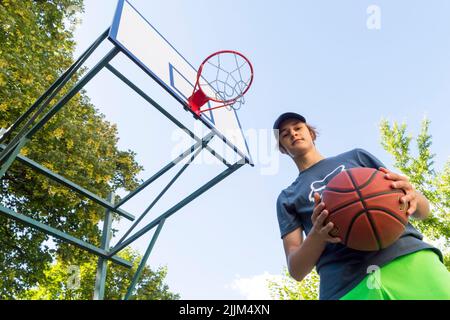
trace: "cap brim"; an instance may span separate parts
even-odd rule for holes
[[[296,113],[291,112],[287,112],[279,116],[275,122],[274,121],[273,129],[276,130],[278,129],[279,130],[282,123],[287,120],[292,119],[296,119],[305,123],[306,123],[306,119],[301,115]]]

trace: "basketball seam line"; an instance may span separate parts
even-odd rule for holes
[[[393,194],[397,193],[399,194],[403,194],[403,192],[395,190],[390,190],[392,191],[386,191],[373,194],[364,198],[366,200],[382,195]],[[360,200],[352,200],[351,202],[345,203],[341,205],[335,209],[331,211],[329,211],[330,216],[340,210],[346,207],[347,206],[352,205],[358,202],[360,202]]]
[[[369,211],[367,210],[367,206],[362,195],[360,190],[356,184],[356,183],[350,171],[347,171],[348,176],[349,176],[351,181],[355,188],[362,203],[368,219],[371,226],[374,232],[378,247],[378,250],[382,249],[381,248],[381,241],[380,241],[378,233],[372,220],[372,218]],[[350,227],[347,231],[347,236],[348,236],[350,232],[353,225],[354,221],[353,222],[350,226]],[[347,243],[348,237],[346,240],[346,245]],[[376,170],[375,174],[379,172],[377,171]]]
[[[367,210],[376,210],[381,211],[385,213],[386,213],[394,218],[399,221],[402,225],[406,226],[408,223],[409,222],[404,223],[397,215],[393,214],[385,209],[386,208],[378,207],[371,207]]]
[[[406,227],[407,223],[405,223],[399,218],[395,215],[383,208],[379,207],[371,207],[367,210],[376,210],[381,211],[391,216],[397,220],[404,226]],[[356,213],[354,217],[353,217],[348,230],[347,233],[346,237],[348,237],[349,230],[351,230],[351,228],[353,225],[355,220],[360,216],[366,212],[366,210],[362,210],[357,213]],[[344,244],[347,245],[346,241],[345,240]]]
[[[375,177],[378,172],[379,171],[374,171],[370,177],[365,183],[360,186],[360,190],[361,189],[365,188],[368,184],[370,184]],[[355,191],[355,189],[342,189],[332,188],[326,187],[326,190],[338,192],[347,193]]]

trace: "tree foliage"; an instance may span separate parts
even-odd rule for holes
[[[302,281],[298,282],[290,276],[289,271],[284,267],[282,278],[278,281],[274,280],[268,280],[268,286],[270,294],[273,299],[280,300],[318,300],[319,294],[319,276],[315,269],[306,277]]]
[[[40,281],[36,287],[27,291],[20,296],[21,299],[46,300],[89,300],[93,298],[95,280],[97,265],[97,259],[92,256],[90,260],[80,265],[69,265],[61,261],[58,261],[45,271],[46,277]],[[119,254],[119,256],[133,263],[133,268],[127,269],[109,262],[106,281],[105,294],[104,300],[115,300],[122,299],[125,295],[140,261],[141,257],[137,252],[130,249],[126,249]],[[167,285],[163,282],[167,273],[167,267],[162,267],[153,272],[148,266],[145,266],[141,276],[141,280],[137,286],[131,299],[140,300],[174,300],[179,299],[179,295],[171,293]]]
[[[413,155],[411,148],[412,135],[407,134],[407,126],[405,123],[401,124],[394,122],[391,126],[387,120],[383,120],[380,126],[382,135],[381,143],[385,150],[391,154],[394,158],[394,167],[407,176],[410,180],[411,184],[429,200],[431,207],[431,213],[428,219],[421,221],[416,221],[412,220],[412,222],[427,238],[435,240],[435,239],[444,238],[447,245],[450,244],[450,160],[447,161],[442,171],[437,171],[434,167],[434,160],[435,154],[431,152],[432,138],[428,131],[430,123],[429,119],[424,119],[422,123],[421,130],[416,139],[417,145],[417,155]]]

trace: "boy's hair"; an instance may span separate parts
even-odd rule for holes
[[[315,144],[315,140],[316,140],[319,133],[315,127],[307,123],[304,123],[308,129],[310,133],[314,146]],[[283,146],[282,146],[278,135],[277,140],[278,138],[278,145],[279,151],[285,154],[287,154],[287,152]]]

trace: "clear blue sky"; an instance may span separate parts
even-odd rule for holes
[[[378,124],[383,117],[393,121],[406,121],[412,134],[417,134],[424,115],[430,119],[437,170],[441,168],[450,155],[448,121],[450,117],[450,18],[450,2],[446,0],[424,1],[368,1],[362,0],[340,1],[302,1],[182,0],[160,1],[129,0],[193,65],[198,65],[208,54],[221,49],[234,49],[244,52],[254,63],[255,81],[239,114],[243,128],[259,130],[261,140],[248,142],[255,152],[256,167],[245,166],[169,219],[165,225],[149,261],[152,267],[167,265],[169,270],[167,281],[171,289],[186,299],[245,299],[257,290],[259,276],[280,274],[285,262],[276,216],[275,201],[280,191],[294,180],[298,172],[290,159],[273,152],[269,155],[260,148],[269,135],[273,121],[282,112],[295,111],[303,114],[321,132],[316,145],[324,156],[331,156],[356,147],[367,149],[392,168],[392,158],[381,148]],[[86,87],[89,97],[106,119],[119,127],[119,148],[137,151],[137,160],[146,168],[140,178],[146,179],[168,162],[176,142],[173,138],[174,126],[105,70]],[[81,16],[82,22],[76,31],[77,56],[111,24],[116,4],[116,0],[85,0],[85,12]],[[187,172],[152,213],[153,218],[225,168],[218,165],[197,165]],[[155,99],[168,107],[174,103],[139,70],[120,56],[115,64]],[[141,213],[175,172],[169,175],[124,208],[137,215]],[[377,5],[381,10],[381,30],[369,30],[366,25],[369,5]],[[133,246],[144,253],[150,234]],[[89,66],[105,52],[106,46],[89,62]],[[125,222],[115,226],[123,232],[129,224]],[[248,288],[246,293],[234,287],[233,283]]]

